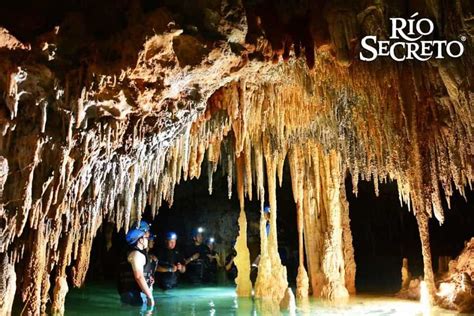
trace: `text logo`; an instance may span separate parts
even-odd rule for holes
[[[464,51],[464,47],[462,42],[467,38],[461,35],[460,41],[456,40],[449,41],[445,40],[422,40],[427,36],[431,35],[435,29],[434,24],[429,18],[413,19],[419,15],[415,12],[409,19],[401,18],[390,18],[391,26],[391,34],[388,40],[378,40],[376,36],[370,35],[363,38],[361,42],[362,50],[359,55],[360,59],[364,61],[372,61],[381,56],[389,57],[396,61],[413,60],[426,61],[432,58],[439,59],[443,59],[447,57],[457,58],[463,55]]]

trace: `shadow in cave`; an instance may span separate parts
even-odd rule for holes
[[[406,205],[401,206],[396,182],[379,183],[379,196],[375,196],[374,185],[372,181],[359,181],[357,198],[352,192],[352,184],[350,176],[346,181],[346,189],[349,206],[356,265],[356,286],[358,293],[394,293],[400,290],[402,258],[408,258],[409,271],[414,278],[423,276],[423,262],[419,234],[415,217]],[[446,202],[443,198],[443,208],[445,212],[445,221],[442,226],[433,216],[429,222],[432,258],[434,273],[438,268],[438,257],[447,256],[454,258],[461,252],[465,241],[474,235],[474,213],[470,204],[474,199],[474,191],[467,191],[466,200],[456,191],[451,199],[451,209],[448,209]]]

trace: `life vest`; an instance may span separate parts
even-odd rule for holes
[[[153,276],[154,266],[151,261],[146,251],[139,249],[135,247],[125,252],[119,265],[119,271],[118,292],[121,293],[132,291],[137,291],[141,292],[141,290],[137,282],[136,282],[131,264],[128,261],[128,257],[132,251],[136,251],[140,252],[145,256],[146,260],[143,270],[144,276],[148,286],[151,286],[151,277]]]

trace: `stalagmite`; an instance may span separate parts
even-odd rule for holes
[[[55,283],[53,291],[52,303],[51,310],[53,314],[61,315],[64,314],[64,307],[66,295],[69,289],[67,281],[66,269],[70,262],[71,258],[71,253],[73,242],[72,234],[69,234],[62,238],[60,243],[59,254]]]
[[[21,313],[25,315],[39,315],[41,311],[42,287],[42,283],[46,269],[47,258],[46,257],[46,249],[47,243],[45,240],[45,230],[44,226],[40,226],[36,232],[36,236],[34,236],[33,251],[31,252],[27,272],[25,276],[22,292],[22,299],[25,303],[25,308]]]
[[[411,275],[408,269],[408,260],[407,258],[403,258],[402,262],[401,275],[401,290],[408,289],[409,284],[411,279]]]
[[[342,236],[343,242],[343,248],[345,280],[345,286],[350,295],[356,294],[355,280],[356,274],[356,265],[354,255],[354,248],[352,242],[352,233],[350,228],[349,209],[349,204],[346,198],[344,183],[341,176],[340,193],[340,203],[342,208],[341,213]]]
[[[239,225],[239,234],[236,241],[235,248],[237,255],[234,260],[238,273],[235,281],[237,286],[236,289],[237,295],[243,297],[248,297],[252,295],[252,284],[250,280],[250,256],[247,244],[247,222],[244,207],[244,182],[243,175],[244,169],[243,160],[243,156],[237,158],[237,181],[238,195],[240,203],[240,213],[238,221]]]
[[[235,282],[237,286],[236,291],[238,296],[245,297],[251,296],[252,290],[252,285],[250,279],[250,257],[246,241],[247,240],[246,235],[247,228],[246,230],[247,223],[244,209],[241,209],[239,217],[239,235],[237,239],[235,248],[237,253],[237,255],[234,261],[238,271],[238,274]]]
[[[299,257],[299,263],[296,281],[297,285],[296,296],[299,299],[303,299],[307,298],[309,291],[309,279],[304,264],[304,257],[303,226],[303,222],[302,199],[297,205],[298,219],[297,217],[298,233]]]
[[[318,146],[312,147],[311,144],[307,144],[313,154],[307,158],[312,162],[311,173],[307,173],[303,191],[305,195],[303,199],[304,219],[304,237],[313,295],[319,296],[338,301],[345,301],[349,293],[355,292],[355,267],[353,255],[352,239],[348,231],[348,211],[341,183],[340,159],[334,151],[325,155]]]
[[[327,223],[327,229],[324,233],[324,238],[322,262],[322,271],[325,278],[320,295],[331,300],[338,301],[342,301],[348,299],[348,291],[345,286],[344,262],[342,230],[342,207],[340,199],[340,169],[339,171],[340,158],[335,152],[331,152],[328,157],[324,158],[323,169],[319,171],[323,173],[321,180],[324,184],[321,188],[326,196],[322,201],[322,207],[327,207],[324,211]]]
[[[266,230],[266,221],[263,216],[263,209],[260,227],[261,249],[259,266],[258,267],[258,274],[255,286],[255,296],[260,298],[269,299],[279,302],[281,301],[285,292],[288,287],[286,267],[282,265],[278,251],[277,230],[277,214],[276,191],[277,161],[273,151],[272,145],[268,139],[264,137],[263,139],[264,155],[266,163],[270,212],[270,218],[269,223],[270,227],[268,237]]]
[[[433,303],[433,301],[436,290],[432,265],[431,254],[431,250],[429,236],[428,218],[426,214],[420,211],[415,215],[417,220],[422,249],[424,270],[424,279],[429,295],[430,303]]]
[[[303,182],[304,172],[302,158],[298,148],[293,148],[289,155],[289,160],[292,184],[293,195],[295,199],[297,214],[298,247],[298,259],[299,263],[296,281],[297,285],[296,296],[299,299],[304,299],[308,297],[309,289],[309,279],[304,264],[304,246],[303,233],[304,227],[303,196],[304,192],[303,187]]]
[[[472,238],[465,243],[465,247],[457,258],[449,262],[449,270],[445,274],[441,276],[439,290],[436,294],[436,300],[442,307],[456,310],[463,313],[470,313],[474,312],[474,259],[474,238]]]
[[[62,315],[64,314],[65,300],[67,293],[69,289],[66,277],[64,276],[58,276],[55,280],[55,286],[53,291],[53,295],[54,299],[51,307],[53,315]]]
[[[296,306],[295,297],[290,287],[289,286],[285,292],[284,296],[280,303],[280,309],[288,313],[288,315],[292,316],[296,315]]]

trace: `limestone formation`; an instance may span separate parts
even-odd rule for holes
[[[14,263],[10,262],[8,256],[2,255],[0,270],[1,274],[0,275],[0,314],[5,315],[9,314],[11,311],[16,290],[16,274],[14,268]]]
[[[459,256],[454,260],[450,261],[449,266],[449,270],[446,274],[442,276],[439,282],[439,290],[436,297],[440,305],[444,307],[466,313],[474,311],[474,238],[466,243],[465,247]]]
[[[407,258],[403,258],[402,262],[401,277],[402,275],[401,286],[401,290],[407,289],[409,285],[411,278],[411,274],[409,271],[408,264],[408,260]]]
[[[434,216],[442,224],[444,217],[441,199],[451,197],[455,189],[463,195],[474,179],[473,107],[472,4],[468,1],[417,1],[413,7],[402,1],[305,1],[165,1],[163,6],[146,1],[47,1],[39,13],[32,9],[7,6],[0,11],[0,226],[0,252],[3,259],[1,283],[16,282],[26,314],[38,315],[51,299],[53,312],[63,314],[65,294],[71,286],[81,286],[86,278],[93,238],[103,223],[112,223],[117,230],[127,230],[133,221],[140,218],[147,204],[155,215],[165,199],[171,206],[175,184],[207,174],[212,192],[212,176],[219,164],[226,172],[230,196],[235,177],[241,202],[240,233],[245,234],[244,199],[259,199],[263,208],[267,194],[271,208],[270,233],[267,239],[261,220],[262,252],[255,295],[281,301],[288,286],[278,254],[276,186],[282,182],[283,167],[288,156],[296,205],[300,250],[297,297],[306,297],[309,283],[313,295],[342,301],[355,291],[355,264],[344,184],[346,173],[351,173],[355,194],[359,178],[373,181],[378,194],[378,183],[397,179],[400,201],[408,205],[418,221],[424,261],[424,279],[433,298],[437,290],[431,265],[428,219]],[[368,63],[356,59],[361,36],[388,34],[388,16],[410,16],[416,10],[435,21],[438,36],[449,39],[465,36],[465,53],[462,58],[398,63],[385,58]],[[247,280],[245,239],[242,234],[238,242],[239,273]],[[3,308],[11,307],[11,292],[3,296]],[[54,270],[54,285],[48,282]],[[69,266],[72,283],[67,284]]]
[[[418,278],[412,278],[412,275],[409,270],[408,262],[408,258],[403,258],[402,262],[401,275],[401,286],[400,290],[396,295],[397,297],[405,299],[416,300],[420,300],[420,292],[421,280]]]
[[[296,304],[295,297],[291,289],[291,288],[288,287],[283,298],[280,303],[280,309],[283,311],[288,313],[288,315],[292,316],[296,315]]]

